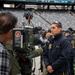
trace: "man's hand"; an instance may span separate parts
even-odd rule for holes
[[[55,70],[52,69],[52,66],[48,65],[50,66],[47,66],[47,70],[50,74],[51,73]]]

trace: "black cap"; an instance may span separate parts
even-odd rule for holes
[[[66,30],[63,32],[67,33],[71,33],[71,31],[70,30]]]

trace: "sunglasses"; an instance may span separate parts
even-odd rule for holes
[[[62,28],[62,26],[61,22],[57,21],[55,21],[51,24],[57,24],[57,26]]]

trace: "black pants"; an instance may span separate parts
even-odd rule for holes
[[[71,57],[70,63],[70,67],[71,75],[74,75],[74,66],[73,65],[74,61],[74,57]]]
[[[70,75],[68,71],[64,71],[66,72],[61,72],[49,73],[46,75]]]
[[[32,71],[32,64],[31,60],[27,59],[25,60],[27,61],[23,61],[22,59],[19,59],[19,64],[21,68],[21,75],[31,75]]]
[[[41,54],[40,61],[40,68],[41,72],[43,72],[43,68],[42,61],[42,56]]]

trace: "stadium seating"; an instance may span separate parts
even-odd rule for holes
[[[40,15],[49,22],[52,23],[54,21],[60,21],[62,23],[63,27],[63,29],[68,29],[66,28],[73,27],[71,28],[75,29],[75,17],[70,14],[71,13],[66,12],[62,11],[64,12],[60,11],[55,11],[57,12],[52,11],[48,12],[50,11],[46,12],[41,12],[40,10]],[[34,27],[39,26],[41,26],[47,30],[50,26],[50,24],[49,24],[45,21],[39,16],[34,13],[33,14],[33,18],[31,22],[33,23]],[[19,10],[15,11],[11,10],[13,11],[9,11],[12,12],[17,18],[18,16],[18,24],[17,25],[21,27],[23,23],[27,24],[28,21],[24,18],[26,17],[23,17],[23,16],[25,12],[26,11],[17,11]],[[3,10],[6,11],[8,10]]]

